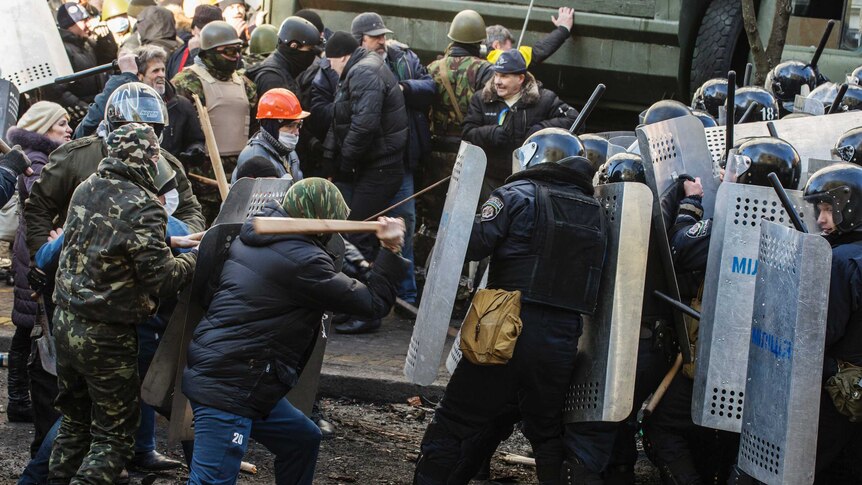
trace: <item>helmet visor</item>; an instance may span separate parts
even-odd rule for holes
[[[107,109],[105,115],[107,120],[112,123],[135,122],[154,124],[168,125],[168,115],[166,105],[161,100],[151,97],[136,96],[132,97],[122,97],[114,101]]]
[[[517,160],[521,170],[527,169],[531,165],[530,162],[532,161],[538,150],[538,144],[535,142],[529,142],[514,151]]]
[[[821,192],[814,193],[804,196],[804,200],[815,205],[815,216],[819,217],[820,213],[820,209],[819,204],[825,203],[832,205],[833,223],[838,227],[843,221],[843,209],[849,203],[851,191],[848,186],[843,185]]]

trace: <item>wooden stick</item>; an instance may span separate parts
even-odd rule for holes
[[[196,174],[192,173],[186,173],[189,177],[207,185],[218,186],[218,181],[213,179]]]
[[[528,466],[535,467],[536,465],[535,459],[528,457],[516,454],[507,453],[501,458],[503,462],[510,464],[523,465]]]
[[[257,474],[257,469],[255,465],[247,462],[241,461],[240,471],[251,474]]]
[[[354,221],[323,219],[310,219],[275,217],[255,217],[253,221],[255,232],[265,235],[278,234],[310,234],[333,233],[365,233],[370,232],[375,233],[383,228],[383,224],[376,222]]]
[[[1,138],[0,140],[0,150],[3,154],[7,154],[11,151],[11,147],[9,147]]]
[[[412,195],[381,211],[374,215],[367,218],[363,221],[373,221],[400,206],[412,200],[437,187],[442,184],[451,179],[451,175],[450,175],[442,179]]]
[[[668,372],[659,385],[643,412],[644,416],[649,416],[655,409],[663,397],[672,381],[680,369],[681,367],[683,358],[681,352],[677,356],[673,366]]]
[[[222,200],[226,200],[229,189],[222,162],[219,153],[212,126],[206,109],[202,104],[197,94],[192,94],[198,112],[203,132],[205,136],[207,149],[211,161],[218,185],[220,195]]]

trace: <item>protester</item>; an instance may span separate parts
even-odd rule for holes
[[[293,16],[287,18],[280,26],[278,36],[278,44],[275,50],[262,62],[246,73],[253,80],[261,95],[274,88],[283,88],[295,93],[299,92],[299,87],[296,80],[298,76],[311,66],[318,55],[314,47],[321,43],[321,33],[311,22],[299,17]]]
[[[523,45],[515,47],[515,39],[507,28],[501,25],[493,25],[486,28],[487,39],[486,44],[489,49],[487,58],[489,62],[495,63],[501,53],[517,47],[525,59],[527,66],[539,64],[552,55],[570,38],[574,22],[574,9],[567,7],[559,7],[557,17],[552,16],[551,20],[556,28],[536,42],[533,47]]]
[[[169,9],[154,6],[143,9],[137,19],[135,34],[125,41],[121,48],[125,50],[131,50],[144,45],[154,45],[162,48],[169,56],[183,44],[178,37],[173,15]]]
[[[217,7],[210,5],[198,5],[195,9],[191,24],[191,37],[186,40],[184,46],[176,50],[170,57],[167,63],[167,77],[170,81],[175,77],[177,73],[193,63],[199,52],[200,44],[200,30],[209,23],[221,19],[221,11]]]

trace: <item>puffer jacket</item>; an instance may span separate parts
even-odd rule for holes
[[[295,150],[290,150],[273,137],[267,132],[261,129],[251,138],[246,146],[239,155],[237,161],[237,165],[231,176],[231,183],[236,183],[236,172],[241,165],[250,159],[256,156],[260,156],[269,159],[276,168],[280,178],[289,174],[296,181],[303,179],[303,174],[300,168],[300,162]]]
[[[12,315],[12,322],[17,326],[32,328],[36,321],[37,309],[37,302],[30,297],[32,291],[29,286],[27,275],[29,271],[30,256],[26,243],[26,224],[22,209],[30,193],[32,186],[39,177],[43,167],[48,163],[48,155],[57,148],[60,144],[38,133],[13,127],[7,133],[7,137],[11,145],[20,145],[32,163],[31,168],[33,172],[31,175],[19,175],[18,180],[19,206],[19,221],[13,248],[13,258],[12,266],[15,282]]]
[[[327,149],[332,150],[340,172],[350,173],[402,163],[408,134],[408,123],[404,100],[398,81],[379,55],[359,47],[353,53],[340,77],[333,108],[332,137],[327,137]]]
[[[577,116],[578,112],[558,98],[555,93],[540,86],[532,74],[527,72],[520,99],[510,108],[504,100],[497,95],[492,78],[486,84],[484,88],[473,95],[468,112],[464,119],[462,135],[464,140],[482,148],[487,156],[486,178],[496,181],[498,187],[512,172],[512,152],[523,144],[526,138],[541,129],[549,127],[570,128]],[[499,143],[498,135],[505,139],[505,143]],[[501,115],[503,111],[508,111],[501,122]]]
[[[190,400],[234,414],[255,419],[267,416],[272,408],[297,382],[318,333],[323,312],[329,310],[370,318],[380,318],[388,313],[396,298],[395,285],[406,272],[406,260],[386,250],[381,250],[365,285],[336,270],[332,257],[318,238],[304,235],[260,235],[254,232],[250,218],[242,228],[239,239],[232,244],[219,278],[219,284],[205,315],[196,328],[188,349],[187,365],[183,374],[183,391]],[[284,209],[276,202],[269,202],[260,215],[286,217]]]

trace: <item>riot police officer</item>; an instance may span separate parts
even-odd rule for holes
[[[414,482],[423,485],[451,483],[463,449],[494,423],[495,418],[515,404],[523,420],[523,433],[532,444],[540,483],[560,484],[565,451],[562,436],[562,409],[575,362],[578,339],[582,331],[582,314],[591,314],[595,307],[606,241],[604,214],[593,195],[592,178],[595,172],[590,162],[581,156],[558,158],[559,150],[529,142],[516,152],[523,171],[511,176],[484,204],[474,223],[467,254],[468,259],[477,260],[490,256],[488,288],[521,293],[512,297],[520,306],[519,318],[523,325],[517,338],[511,358],[505,365],[478,365],[465,358],[460,361],[448,384],[445,396],[423,438]],[[542,223],[553,219],[557,224]],[[470,477],[460,479],[466,484]]]
[[[808,181],[804,190],[805,199],[815,204],[818,225],[822,234],[832,246],[831,278],[828,303],[823,381],[824,387],[821,393],[815,472],[815,484],[857,483],[862,473],[862,399],[858,398],[862,390],[862,310],[860,304],[862,293],[862,166],[846,163],[837,163],[816,172]]]
[[[735,460],[739,438],[737,434],[695,426],[691,417],[694,364],[686,364],[676,376],[652,415],[643,422],[645,446],[649,457],[659,468],[665,484],[699,485],[718,478],[717,484],[728,477],[731,463]],[[698,310],[700,306],[712,228],[712,219],[703,219],[703,189],[699,179],[681,179],[676,191],[672,190],[662,202],[663,209],[669,217],[668,236],[681,298]],[[744,161],[733,174],[736,182],[769,187],[768,173],[775,172],[784,188],[797,187],[801,173],[800,157],[790,144],[777,138],[761,137],[743,143],[737,153]],[[690,342],[697,342],[697,320],[686,318]]]

